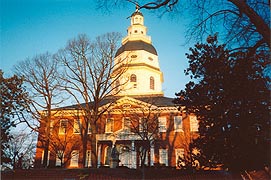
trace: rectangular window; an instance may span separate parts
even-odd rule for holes
[[[60,120],[59,133],[60,134],[66,134],[68,124],[68,120],[64,119],[65,120]]]
[[[91,167],[91,150],[87,150],[86,153],[85,167]]]
[[[107,119],[106,120],[105,133],[112,133],[113,131],[113,124],[114,126],[113,122],[114,123],[113,119],[109,118]]]
[[[92,133],[91,124],[92,123],[88,122],[88,134],[91,134]]]
[[[140,118],[138,124],[138,128],[139,132],[143,132],[143,127],[144,119],[142,118]]]
[[[46,162],[47,167],[49,165],[50,155],[50,151],[48,151],[47,164]],[[41,164],[43,164],[44,158],[44,151],[42,151],[42,155]]]
[[[53,120],[51,120],[50,123],[50,133],[52,133],[54,126]]]
[[[180,149],[175,149],[176,164],[176,167],[179,167],[180,169],[180,167],[185,165],[184,160],[183,162],[184,154],[184,149],[182,148],[178,148]]]
[[[167,126],[167,121],[166,117],[160,117],[158,118],[159,124],[159,132],[166,132],[167,129],[166,124]]]
[[[55,166],[61,166],[61,163],[64,163],[64,152],[62,151],[57,151],[56,158],[56,162]]]
[[[189,116],[190,120],[190,131],[193,132],[198,132],[199,126],[198,121],[196,116],[191,116],[193,115]]]
[[[182,116],[175,116],[174,119],[174,128],[175,132],[183,132],[183,129]]]
[[[129,117],[125,117],[124,119],[123,117],[123,129],[127,131],[130,131],[131,122]]]
[[[74,121],[73,128],[73,133],[76,134],[80,134],[80,120],[79,119],[75,119]]]
[[[73,150],[71,154],[70,167],[78,167],[79,153],[79,151],[77,150]]]
[[[163,163],[165,166],[168,166],[168,150],[166,149],[159,149],[159,162],[162,166]]]

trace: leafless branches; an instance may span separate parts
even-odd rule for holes
[[[19,168],[17,169],[27,169],[33,166],[35,150],[35,142],[36,136],[35,138],[34,134],[29,134],[22,132],[18,132],[20,133],[12,133],[12,137],[13,136],[10,142],[8,148],[5,149],[5,153],[12,159],[11,165],[13,169]]]
[[[116,89],[123,84],[116,85],[116,82],[126,70],[125,65],[125,61],[123,60],[119,62],[114,62],[114,57],[117,50],[117,44],[121,37],[119,33],[108,33],[98,37],[93,42],[85,35],[80,35],[76,38],[68,42],[67,46],[57,54],[56,59],[61,62],[62,62],[64,71],[62,75],[62,79],[65,83],[63,84],[62,88],[72,96],[76,102],[78,108],[84,112],[84,116],[81,127],[81,137],[83,144],[83,151],[86,151],[88,138],[88,130],[91,126],[91,137],[92,160],[93,166],[97,166],[96,151],[96,142],[95,140],[98,127],[97,123],[100,117],[107,109],[101,109],[102,101],[117,93]],[[118,66],[122,66],[125,68],[119,68],[117,73],[113,72]]]
[[[102,7],[115,7],[120,4],[132,4],[138,7],[136,9],[144,9],[155,10],[159,12],[163,11],[162,16],[166,12],[170,12],[168,15],[172,16],[178,12],[182,12],[182,17],[191,22],[187,27],[187,34],[186,36],[188,41],[192,39],[198,41],[204,41],[210,35],[218,33],[220,38],[227,44],[234,48],[242,46],[245,47],[261,47],[262,49],[268,47],[270,50],[270,1],[264,0],[251,0],[247,1],[231,0],[220,0],[216,1],[204,0],[199,0],[195,1],[191,0],[180,1],[176,0],[151,0],[147,1],[133,0],[120,1],[117,0],[109,6],[108,2],[101,0],[97,3]]]
[[[17,66],[16,64],[14,68],[16,74],[24,79],[24,83],[29,93],[30,99],[29,106],[31,117],[25,115],[24,114],[20,120],[27,123],[32,130],[38,131],[39,122],[43,115],[39,113],[43,110],[47,112],[46,114],[50,115],[52,109],[56,107],[64,101],[63,97],[60,96],[60,84],[58,70],[58,66],[57,61],[54,61],[52,57],[48,52],[44,54],[38,55],[32,58],[29,58],[20,62]],[[35,121],[34,124],[29,122],[31,118]]]
[[[24,78],[24,82],[28,90],[30,99],[29,106],[29,114],[22,114],[20,121],[26,123],[32,130],[36,131],[40,131],[40,125],[42,121],[44,123],[45,131],[45,139],[46,143],[45,148],[45,157],[47,160],[48,151],[50,136],[50,125],[51,119],[54,115],[53,108],[55,108],[65,100],[60,92],[60,86],[61,82],[59,78],[58,70],[59,70],[58,62],[53,59],[49,53],[38,55],[30,59],[29,58],[15,66],[15,71],[17,75]],[[30,121],[33,120],[33,122]]]
[[[147,103],[141,104],[139,108],[135,107],[136,111],[129,112],[129,110],[126,112],[128,113],[130,118],[131,118],[131,131],[140,137],[141,143],[137,145],[139,145],[138,151],[140,156],[141,167],[143,167],[145,163],[148,158],[148,152],[150,152],[150,149],[153,144],[154,146],[154,142],[160,138],[159,127],[159,122],[158,118],[159,118],[161,112],[160,111],[154,104],[155,103],[153,98],[149,98]]]

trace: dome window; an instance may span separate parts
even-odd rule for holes
[[[117,93],[120,89],[120,82],[121,81],[117,80],[115,85],[115,89]]]
[[[137,82],[137,78],[135,74],[132,74],[130,77],[130,82]]]
[[[153,76],[151,76],[150,79],[150,89],[154,90],[155,88],[155,82]]]
[[[137,55],[131,55],[131,58],[137,58]]]
[[[153,61],[153,58],[152,57],[148,57],[149,60],[152,61]]]

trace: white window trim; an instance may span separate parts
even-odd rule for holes
[[[47,164],[46,162],[47,167],[49,165],[50,157],[50,151],[48,151]],[[43,164],[44,160],[44,149],[42,152],[41,164]]]
[[[62,134],[63,135],[67,133],[67,132],[63,132],[62,127],[62,122],[66,121],[67,124],[65,125],[68,126],[68,120],[69,119],[61,119],[59,122],[59,134]],[[67,128],[69,127],[66,127],[66,131],[67,131]]]
[[[159,149],[159,163],[162,164],[166,164],[164,165],[168,166],[168,149]],[[162,154],[165,154],[165,157],[162,156]],[[165,159],[163,159],[164,157]],[[163,161],[165,160],[165,162]]]
[[[81,123],[79,119],[74,119],[73,128],[73,133],[76,134],[80,134],[80,123]],[[79,132],[76,132],[76,128],[77,130]],[[76,125],[77,123],[77,127],[75,127]]]
[[[158,119],[159,127],[158,125],[159,131],[160,132],[166,132],[167,130],[167,120],[166,116],[161,116],[163,117],[159,117]]]
[[[174,116],[174,131],[177,132],[184,132],[183,129],[183,120],[182,116]],[[180,117],[181,121],[180,125],[176,126],[178,125],[176,123],[178,117],[179,119]],[[181,126],[180,128],[177,126]]]
[[[87,150],[86,153],[85,166],[86,167],[91,167],[92,166],[91,163],[91,150]]]
[[[106,120],[105,129],[105,133],[112,133],[114,128],[114,119],[112,118],[107,118]],[[111,126],[109,130],[108,124],[109,126],[108,120],[111,120],[110,126]]]
[[[56,161],[55,166],[61,166],[61,160],[58,156],[57,154],[59,153],[63,153],[62,161],[64,164],[63,160],[64,162],[64,155],[63,151],[57,151],[56,157]]]
[[[176,164],[176,168],[178,163],[179,157],[180,156],[182,158],[184,158],[184,148],[179,148],[175,149],[175,154]],[[185,165],[183,161],[182,163],[183,167]]]
[[[70,167],[78,167],[79,155],[79,150],[74,150],[71,152]]]
[[[199,127],[199,126],[197,118],[195,115],[191,115],[189,116],[190,124],[190,131],[193,132],[198,132],[199,130],[198,131]]]

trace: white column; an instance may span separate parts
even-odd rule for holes
[[[101,159],[101,144],[99,144],[98,147],[98,156],[97,160],[98,162],[97,167],[100,167],[101,163],[100,165]]]
[[[136,151],[134,142],[133,140],[131,144],[132,152],[132,156],[131,160],[132,164],[131,162],[131,168],[132,168],[136,169],[137,165],[136,164],[137,160],[136,155]]]
[[[151,145],[150,152],[150,165],[153,166],[154,164],[155,155],[154,152],[154,145]]]

